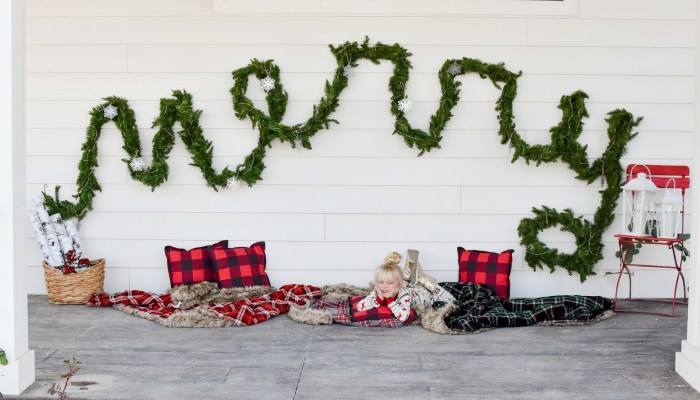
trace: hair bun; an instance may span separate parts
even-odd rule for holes
[[[385,257],[384,261],[387,263],[392,263],[398,265],[400,262],[402,257],[399,253],[395,252],[391,252]]]

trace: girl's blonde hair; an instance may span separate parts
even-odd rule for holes
[[[401,255],[395,252],[390,252],[385,258],[384,263],[378,266],[375,272],[374,283],[378,282],[380,280],[398,282],[401,287],[404,287],[404,282],[402,278],[402,271],[399,265],[401,259]]]

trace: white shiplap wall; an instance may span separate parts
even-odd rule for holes
[[[620,0],[511,1],[501,0],[350,2],[315,0],[248,2],[240,0],[197,0],[167,1],[27,0],[27,196],[29,200],[45,186],[62,185],[64,196],[74,192],[80,151],[91,108],[112,94],[128,99],[137,116],[145,154],[150,154],[151,123],[158,113],[158,101],[178,88],[192,93],[206,136],[213,141],[216,167],[239,164],[258,138],[248,122],[235,119],[230,100],[231,72],[254,59],[274,59],[282,71],[282,81],[290,96],[286,124],[306,120],[336,65],[327,45],[362,40],[367,34],[372,42],[399,43],[412,53],[413,68],[407,90],[415,108],[407,115],[413,126],[425,129],[440,96],[436,73],[445,59],[467,57],[505,64],[512,71],[523,71],[515,107],[517,127],[530,144],[549,142],[548,129],[559,122],[558,98],[579,89],[588,93],[589,118],[581,140],[596,158],[607,145],[605,114],[619,107],[645,118],[622,163],[692,163],[696,1]],[[598,275],[582,283],[562,270],[533,272],[523,261],[516,228],[533,206],[572,207],[578,214],[592,215],[598,204],[599,182],[587,187],[562,163],[537,167],[519,161],[511,165],[509,149],[499,143],[494,102],[498,95],[491,83],[464,76],[462,98],[444,136],[441,148],[419,158],[392,131],[387,85],[392,65],[363,62],[355,69],[334,118],[341,122],[313,138],[311,151],[276,143],[268,152],[263,180],[252,188],[216,192],[206,187],[199,171],[188,165],[188,155],[179,138],[170,157],[170,179],[154,192],[129,177],[118,131],[110,124],[102,132],[97,176],[103,188],[81,228],[88,256],[107,258],[106,290],[141,289],[162,292],[169,286],[163,248],[166,244],[189,248],[227,238],[237,246],[264,239],[268,245],[268,272],[274,285],[296,282],[315,284],[338,283],[367,284],[374,268],[391,250],[420,249],[422,265],[441,281],[457,280],[456,246],[493,251],[516,248],[512,277],[513,296],[536,296],[559,293],[612,295],[615,277],[603,274],[617,269],[613,236],[618,223],[606,232],[605,260],[597,266]],[[640,271],[635,274],[636,295],[670,297],[673,277],[669,271]],[[45,292],[39,252],[32,236],[28,237],[28,292]],[[571,251],[573,238],[552,228],[540,236],[551,245]],[[263,91],[250,85],[249,95],[262,107]]]

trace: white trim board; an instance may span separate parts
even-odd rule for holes
[[[574,16],[578,14],[578,0],[454,0],[436,1],[414,0],[387,0],[379,2],[372,0],[353,0],[353,7],[349,8],[346,2],[334,0],[325,0],[307,1],[302,3],[283,0],[270,0],[262,2],[250,2],[242,0],[214,0],[214,14],[258,14],[335,15],[380,16],[384,15],[397,16],[449,16],[472,15],[507,16]]]

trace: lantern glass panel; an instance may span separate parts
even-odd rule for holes
[[[647,179],[647,175],[643,173],[638,173],[636,178],[630,179],[623,187],[623,214],[622,218],[623,226],[622,232],[627,235],[642,236],[648,235],[651,233],[648,227],[650,219],[650,211],[653,215],[653,205],[658,189],[650,179]],[[655,222],[651,220],[652,225]]]
[[[648,235],[647,224],[650,219],[650,212],[654,198],[654,194],[644,191],[635,191],[631,192],[625,191],[624,194],[625,207],[623,218],[624,225],[623,230],[625,234],[639,236]]]
[[[657,231],[657,236],[663,238],[676,238],[680,232],[683,204],[681,199],[670,190],[666,190],[663,199],[657,203],[655,209],[656,213]]]

